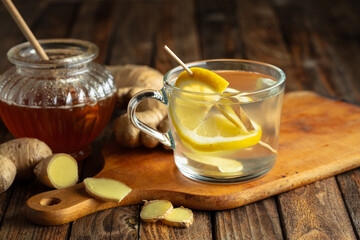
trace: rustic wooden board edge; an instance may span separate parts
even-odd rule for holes
[[[278,178],[267,183],[261,184],[261,187],[244,189],[238,192],[233,192],[226,194],[213,195],[210,200],[209,195],[192,193],[191,194],[184,192],[168,190],[163,190],[136,188],[132,189],[138,196],[136,199],[131,200],[136,204],[140,203],[144,200],[150,200],[162,198],[166,198],[171,201],[176,205],[184,205],[184,206],[199,210],[225,210],[243,206],[278,194],[292,190],[335,175],[360,167],[360,153],[354,153],[346,158],[346,160],[338,160],[307,171],[301,172],[295,171],[286,175],[278,176]],[[242,185],[244,183],[230,184],[217,184],[197,182],[192,180],[189,180],[194,182],[194,184],[204,184],[207,186],[214,186],[223,188],[227,188],[230,186]],[[106,146],[103,150],[102,154],[109,158],[119,153],[112,153],[111,147]],[[271,174],[272,169],[270,172],[258,179],[248,182],[254,182]],[[214,202],[224,202],[224,197],[227,204],[221,203],[221,205],[214,205]],[[126,202],[118,204],[122,207]],[[170,192],[172,194],[170,198],[168,197]],[[128,198],[132,198],[130,193]]]
[[[141,194],[137,188],[132,191],[136,194],[129,194],[121,203],[107,202],[97,200],[86,194],[82,183],[69,188],[46,192],[33,196],[27,201],[26,208],[26,215],[28,219],[35,223],[42,225],[59,225],[67,223],[92,213],[110,208],[135,204],[139,204],[144,200],[159,199],[166,198],[173,202],[174,205],[183,205],[192,209],[205,210],[223,210],[237,208],[257,201],[262,200],[287,191],[345,172],[360,166],[360,157],[356,153],[353,157],[349,158],[345,161],[337,161],[335,167],[339,170],[333,171],[334,164],[325,165],[316,169],[316,172],[312,171],[304,172],[297,174],[297,180],[291,182],[287,179],[294,176],[288,176],[262,185],[262,187],[255,190],[251,189],[246,189],[240,192],[236,192],[226,196],[226,204],[214,205],[218,198],[224,203],[224,195],[215,196],[210,200],[208,196],[200,195],[191,195],[184,193],[171,191],[173,197],[169,198],[169,192],[160,190],[158,191],[147,191],[141,190]],[[70,199],[66,196],[72,195]]]
[[[86,194],[82,182],[73,187],[41,193],[30,198],[27,202],[25,212],[28,219],[33,222],[42,225],[59,225],[67,223],[95,212],[109,208],[139,204],[144,200],[168,198],[168,192],[164,191],[142,191],[142,193],[137,195],[135,200],[130,193],[121,203],[106,202],[94,199]],[[340,168],[335,172],[330,171],[334,166],[324,166],[315,173],[312,171],[305,172],[298,174],[298,180],[292,182],[288,181],[288,177],[282,178],[263,185],[262,188],[256,190],[250,189],[235,193],[228,196],[227,204],[215,205],[213,204],[215,196],[210,202],[208,197],[203,195],[195,195],[189,196],[188,194],[174,191],[171,192],[172,198],[170,199],[174,205],[183,205],[192,209],[205,210],[223,210],[236,208],[271,197],[290,190],[345,172],[360,166],[360,157],[357,155],[355,164],[352,158],[345,162],[339,161],[337,165]],[[218,196],[223,201],[225,196]],[[71,199],[66,198],[71,195]],[[51,201],[55,201],[52,206]],[[50,206],[45,204],[50,202]],[[61,202],[57,202],[59,198]],[[158,196],[155,199],[154,195]]]
[[[306,171],[301,173],[295,174],[297,178],[294,182],[289,182],[288,178],[292,176],[287,176],[276,181],[273,181],[263,185],[264,189],[260,191],[256,192],[257,191],[244,190],[243,193],[250,192],[255,196],[257,195],[260,197],[255,197],[246,200],[246,202],[241,206],[254,202],[265,199],[259,195],[263,194],[268,196],[266,198],[274,196],[294,189],[299,188],[317,181],[325,179],[360,167],[360,154],[353,157],[355,158],[350,158],[345,161],[340,161],[335,165],[325,165],[321,167],[312,169],[316,171],[316,174],[312,171]],[[279,186],[283,186],[281,190],[272,190]],[[334,167],[338,170],[334,171]]]

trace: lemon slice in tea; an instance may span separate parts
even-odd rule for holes
[[[234,123],[235,119],[229,119],[229,117],[236,118],[232,112],[227,113],[226,107],[221,111],[217,110],[215,101],[207,101],[208,95],[198,95],[184,93],[180,93],[175,97],[170,96],[170,114],[174,125],[178,133],[179,137],[194,149],[200,151],[207,151],[205,152],[231,150],[249,147],[258,143],[261,137],[261,127],[252,121],[253,129],[249,131]],[[193,75],[191,75],[186,72],[181,73],[174,86],[187,91],[202,93],[222,93],[227,87],[229,83],[224,79],[212,71],[200,68],[191,68]]]
[[[261,135],[261,127],[253,122],[254,130],[247,132],[230,122],[226,117],[221,114],[215,114],[210,117],[205,119],[200,123],[198,127],[192,130],[188,129],[185,125],[176,126],[180,138],[187,142],[190,146],[196,150],[208,152],[213,151],[227,151],[231,150],[244,148],[252,146],[256,144],[260,141]]]
[[[185,71],[181,73],[175,83],[175,87],[179,88],[188,92],[177,93],[175,97],[170,97],[170,113],[173,117],[175,125],[184,126],[188,129],[193,130],[202,122],[214,104],[210,102],[216,100],[217,95],[211,96],[191,93],[191,92],[202,93],[220,93],[224,91],[229,84],[227,81],[212,71],[196,67],[190,68],[194,75],[191,75]]]

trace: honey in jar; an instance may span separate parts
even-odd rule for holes
[[[91,143],[102,131],[111,117],[115,104],[115,96],[116,88],[111,74],[102,66],[92,61],[97,55],[99,49],[90,42],[72,39],[51,39],[39,41],[51,60],[41,60],[28,42],[16,46],[9,50],[8,59],[16,65],[11,68],[0,77],[0,115],[8,130],[16,137],[32,137],[44,141],[55,153],[62,152],[71,154],[80,161],[91,153]]]

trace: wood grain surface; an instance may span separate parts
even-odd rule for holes
[[[282,212],[285,219],[294,219],[290,222],[296,223],[295,225],[289,224],[285,229],[286,235],[291,239],[322,239],[331,234],[334,239],[356,239],[355,234],[352,233],[351,223],[347,214],[344,214],[345,207],[341,199],[340,193],[337,189],[337,185],[335,179],[326,179],[312,184],[310,187],[312,189],[308,190],[306,185],[303,189],[296,189],[288,193],[283,194],[279,199],[282,207]],[[302,216],[293,213],[297,211],[303,212]],[[312,218],[315,212],[319,218]],[[294,207],[293,203],[294,198],[297,203]],[[285,207],[292,205],[290,209]],[[312,203],[309,208],[308,203]],[[306,231],[306,235],[302,233]]]
[[[120,204],[97,201],[86,194],[82,184],[66,189],[55,190],[34,196],[27,201],[26,214],[31,221],[44,225],[55,225],[67,223],[90,213],[112,207],[139,204],[142,200],[167,199],[177,206],[185,206],[193,209],[208,210],[219,210],[235,208],[263,199],[360,166],[360,108],[356,106],[339,101],[327,99],[311,92],[302,91],[285,94],[280,134],[279,155],[274,167],[267,175],[256,180],[238,184],[208,184],[191,180],[182,175],[177,169],[173,159],[172,152],[158,149],[136,149],[132,150],[121,148],[114,143],[109,143],[102,152],[105,162],[103,170],[95,176],[119,180],[134,189]]]
[[[283,69],[287,76],[286,88],[288,92],[296,90],[312,90],[322,95],[360,104],[360,69],[357,65],[360,61],[360,3],[356,0],[252,0],[190,0],[178,1],[172,0],[140,1],[116,0],[13,0],[37,37],[43,38],[56,37],[73,37],[91,41],[99,45],[100,53],[97,62],[109,65],[130,63],[150,65],[164,72],[177,65],[162,49],[163,44],[167,44],[186,62],[210,58],[242,58],[273,63]],[[97,239],[268,239],[275,235],[279,239],[299,239],[294,236],[306,236],[310,232],[317,231],[319,225],[308,225],[303,228],[297,226],[302,223],[303,209],[314,209],[318,211],[306,211],[304,218],[321,224],[324,219],[322,215],[328,209],[326,204],[319,204],[315,201],[307,201],[308,197],[320,190],[326,195],[331,197],[330,201],[344,203],[332,206],[336,211],[349,216],[350,222],[344,221],[346,234],[338,235],[338,228],[321,230],[323,239],[344,239],[355,234],[356,238],[360,239],[360,212],[358,203],[360,198],[360,168],[324,180],[319,189],[314,183],[294,190],[302,190],[302,194],[291,195],[292,191],[271,197],[272,207],[264,209],[254,206],[266,204],[267,199],[235,209],[222,211],[194,211],[196,223],[187,230],[167,228],[160,224],[148,224],[138,220],[140,206],[120,207],[94,213],[68,224],[57,226],[40,226],[24,220],[24,204],[29,197],[47,189],[38,182],[18,182],[0,196],[0,239]],[[25,40],[2,5],[0,4],[0,73],[12,66],[5,56],[8,49]],[[96,174],[102,167],[99,161],[100,149],[111,139],[112,127],[111,122],[105,131],[93,144],[93,154],[81,164],[82,178]],[[245,222],[256,217],[266,215],[280,223],[282,234],[277,234],[273,221],[258,221],[259,227],[255,229]],[[0,142],[13,138],[0,121]],[[228,219],[232,220],[224,225],[221,219]],[[341,194],[331,194],[336,188]],[[115,111],[114,118],[122,112]],[[191,232],[196,228],[196,238]],[[338,184],[328,188],[334,181]]]
[[[275,200],[273,198],[269,198],[262,201],[231,210],[216,212],[216,227],[215,231],[216,235],[216,239],[261,239],[265,232],[266,234],[266,239],[281,239],[283,238],[281,226]],[[239,218],[243,221],[238,221]],[[228,224],[230,223],[237,223],[235,224]]]

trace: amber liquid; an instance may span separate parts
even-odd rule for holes
[[[115,94],[113,96],[99,100],[92,105],[79,104],[71,107],[50,107],[46,108],[40,107],[28,107],[15,105],[0,101],[0,112],[3,122],[11,133],[17,138],[24,137],[30,137],[37,138],[47,143],[54,153],[60,152],[73,154],[77,159],[82,158],[89,154],[85,149],[89,149],[90,144],[102,131],[108,122],[112,114],[115,103]]]

